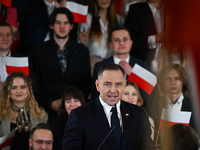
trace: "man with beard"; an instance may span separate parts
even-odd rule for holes
[[[69,32],[73,27],[74,19],[72,14],[67,8],[61,7],[63,8],[58,8],[54,10],[50,17],[50,27],[53,31],[53,38],[48,41],[41,44],[32,50],[31,57],[33,65],[35,75],[38,85],[39,89],[39,93],[37,93],[39,96],[38,102],[45,108],[51,118],[52,113],[54,112],[60,113],[60,109],[61,99],[65,88],[69,86],[74,86],[78,88],[82,91],[86,98],[89,94],[91,87],[91,78],[89,56],[89,52],[87,48],[81,44],[79,44],[69,38]]]
[[[41,123],[39,124],[30,131],[29,145],[31,148],[31,150],[52,150],[53,146],[53,132],[51,126],[45,123]]]

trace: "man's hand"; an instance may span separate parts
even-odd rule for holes
[[[165,35],[165,32],[164,31],[159,34],[157,34],[155,35],[156,43],[162,43],[164,39]]]
[[[82,33],[79,34],[79,39],[81,42],[81,43],[85,45],[88,39],[89,35],[86,31],[85,28]]]
[[[51,108],[57,112],[59,115],[61,112],[61,100],[63,99],[58,99],[54,101],[53,101],[51,105]]]
[[[130,75],[130,74],[132,70],[132,68],[126,61],[122,60],[123,61],[120,61],[119,65],[124,69],[126,74],[129,75]]]

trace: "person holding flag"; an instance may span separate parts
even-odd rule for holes
[[[147,66],[145,62],[136,58],[132,57],[129,53],[131,49],[133,42],[131,39],[130,33],[129,32],[127,28],[122,26],[115,26],[117,27],[113,28],[110,34],[110,46],[112,49],[114,53],[112,56],[102,61],[95,64],[95,66],[93,74],[92,93],[92,99],[96,98],[99,94],[96,89],[95,84],[95,82],[97,78],[98,71],[104,64],[111,63],[119,64],[124,69],[126,73],[126,77],[128,77],[131,73],[132,67],[136,64],[137,64],[146,69],[147,69]],[[148,95],[144,90],[140,89],[139,88],[142,98],[145,100],[147,100],[149,96]]]

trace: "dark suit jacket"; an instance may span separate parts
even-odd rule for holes
[[[35,77],[40,89],[40,94],[39,92],[40,97],[39,102],[43,107],[47,108],[48,104],[50,100],[54,100],[62,98],[63,93],[67,86],[74,86],[80,89],[86,97],[89,95],[91,87],[91,76],[90,69],[89,52],[87,48],[81,44],[79,44],[76,42],[69,39],[69,50],[67,60],[67,69],[64,75],[62,75],[61,67],[60,67],[57,56],[55,47],[54,40],[50,40],[39,45],[35,48],[32,50],[31,57],[34,71]]]
[[[63,142],[63,150],[79,149],[86,150],[96,150],[107,135],[111,129],[106,116],[98,98],[89,103],[76,109],[71,112],[66,125]],[[121,146],[121,150],[137,150],[141,149],[150,150],[155,150],[153,143],[150,136],[151,134],[150,126],[147,118],[140,107],[123,101],[121,101],[121,106],[120,106],[122,118],[123,126],[123,130]],[[116,150],[113,134],[111,133],[108,138],[101,147],[100,150]]]
[[[148,42],[148,36],[157,34],[157,33],[154,21],[153,15],[149,6],[147,2],[143,3],[138,3],[130,5],[129,12],[126,18],[124,26],[126,26],[130,31],[133,42],[132,48],[130,54],[135,57],[140,59],[143,60],[147,61],[148,65],[151,60],[152,60],[154,55],[155,55],[155,49],[149,49]],[[147,58],[148,56],[148,60]]]
[[[102,66],[108,63],[114,63],[114,60],[112,55],[110,58],[109,56],[109,58],[95,64],[95,65],[93,73],[93,77],[92,90],[91,94],[92,98],[92,100],[98,97],[99,95],[99,93],[96,88],[95,82],[98,77],[98,72]],[[129,63],[132,68],[135,64],[136,63],[142,67],[147,69],[147,64],[143,61],[138,59],[131,56],[130,57]],[[139,88],[141,95],[142,96],[144,100],[148,101],[149,97],[148,99],[149,95],[146,92]]]

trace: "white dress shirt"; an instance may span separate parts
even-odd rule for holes
[[[116,58],[113,54],[113,59],[115,64],[119,65],[119,64],[122,60],[118,58]],[[129,64],[130,56],[130,54],[126,59],[125,61]]]
[[[8,75],[7,73],[5,61],[5,56],[1,56],[0,54],[0,84],[1,82],[5,82],[5,81]],[[11,56],[11,52],[8,52],[10,53],[6,56]]]
[[[148,3],[149,6],[152,12],[156,28],[157,34],[161,34],[159,33],[163,32],[164,26],[164,7],[161,7],[159,10]],[[160,50],[162,44],[160,43],[156,43],[155,35],[150,35],[148,38],[148,42],[150,50],[151,49],[155,49],[156,47],[155,57],[153,58],[157,58],[159,54],[159,50]]]
[[[175,102],[177,103],[173,103],[166,95],[167,106],[167,110],[168,109],[176,111],[181,111],[182,103],[184,98],[183,94],[181,94],[177,101]]]
[[[112,106],[109,105],[102,100],[100,96],[99,97],[100,102],[103,107],[103,109],[107,118],[108,122],[111,128],[111,119],[112,111],[111,113]],[[122,129],[122,120],[120,107],[121,103],[121,100],[119,100],[119,101],[116,105],[117,109],[117,113],[119,114],[117,114],[120,121],[120,125]]]

